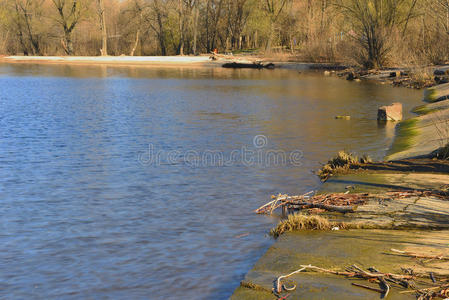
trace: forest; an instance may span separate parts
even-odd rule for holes
[[[237,54],[252,53],[280,58],[289,57],[298,61],[317,62],[344,62],[371,68],[392,66],[441,64],[449,60],[449,0],[139,0],[1,0],[0,5],[0,55],[76,55],[81,56],[114,55],[146,56],[153,55],[196,55],[213,51]]]

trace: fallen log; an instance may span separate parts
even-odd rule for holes
[[[238,69],[242,68],[259,69],[265,69],[263,68],[270,69],[274,69],[275,67],[276,66],[272,63],[269,63],[265,64],[260,62],[248,63],[232,62],[230,63],[226,63],[221,66],[224,68],[234,68]]]

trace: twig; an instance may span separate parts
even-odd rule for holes
[[[368,286],[356,283],[352,283],[352,285],[363,288],[374,291],[379,292],[377,293],[383,294],[384,292],[383,290]]]
[[[381,277],[380,276],[379,281],[382,287],[383,291],[383,298],[387,298],[388,295],[390,290],[390,286],[387,283],[384,278]]]
[[[441,255],[433,256],[422,254],[410,252],[403,251],[395,249],[391,249],[392,252],[395,252],[392,254],[403,256],[418,258],[431,259],[445,260],[449,260],[449,257]]]
[[[281,293],[282,291],[281,280],[285,278],[289,277],[293,275],[301,272],[305,270],[307,268],[303,267],[302,268],[293,272],[289,274],[278,277],[276,287],[276,291],[277,293]],[[292,290],[297,287],[296,286],[293,288],[292,288],[288,290]]]

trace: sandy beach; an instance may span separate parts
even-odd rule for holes
[[[0,62],[15,63],[40,63],[63,64],[97,64],[120,65],[139,65],[164,67],[183,66],[219,67],[220,67],[223,61],[218,62],[210,60],[209,55],[202,55],[200,56],[6,56],[0,57]]]

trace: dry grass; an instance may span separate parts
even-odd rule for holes
[[[435,83],[432,69],[427,67],[415,67],[410,70],[409,76],[415,88],[419,88],[417,89],[428,87],[435,85]]]
[[[344,151],[339,151],[337,155],[330,160],[319,170],[317,175],[324,181],[328,179],[329,177],[338,173],[343,173],[349,170],[351,167],[358,166],[362,164],[372,163],[372,159],[367,155],[363,155],[360,159],[355,155],[351,153]]]
[[[335,227],[344,228],[349,228],[346,224],[339,222],[332,222],[325,218],[315,215],[291,214],[288,218],[279,222],[277,226],[270,231],[270,235],[276,238],[285,232],[289,232],[299,230],[330,230]]]

